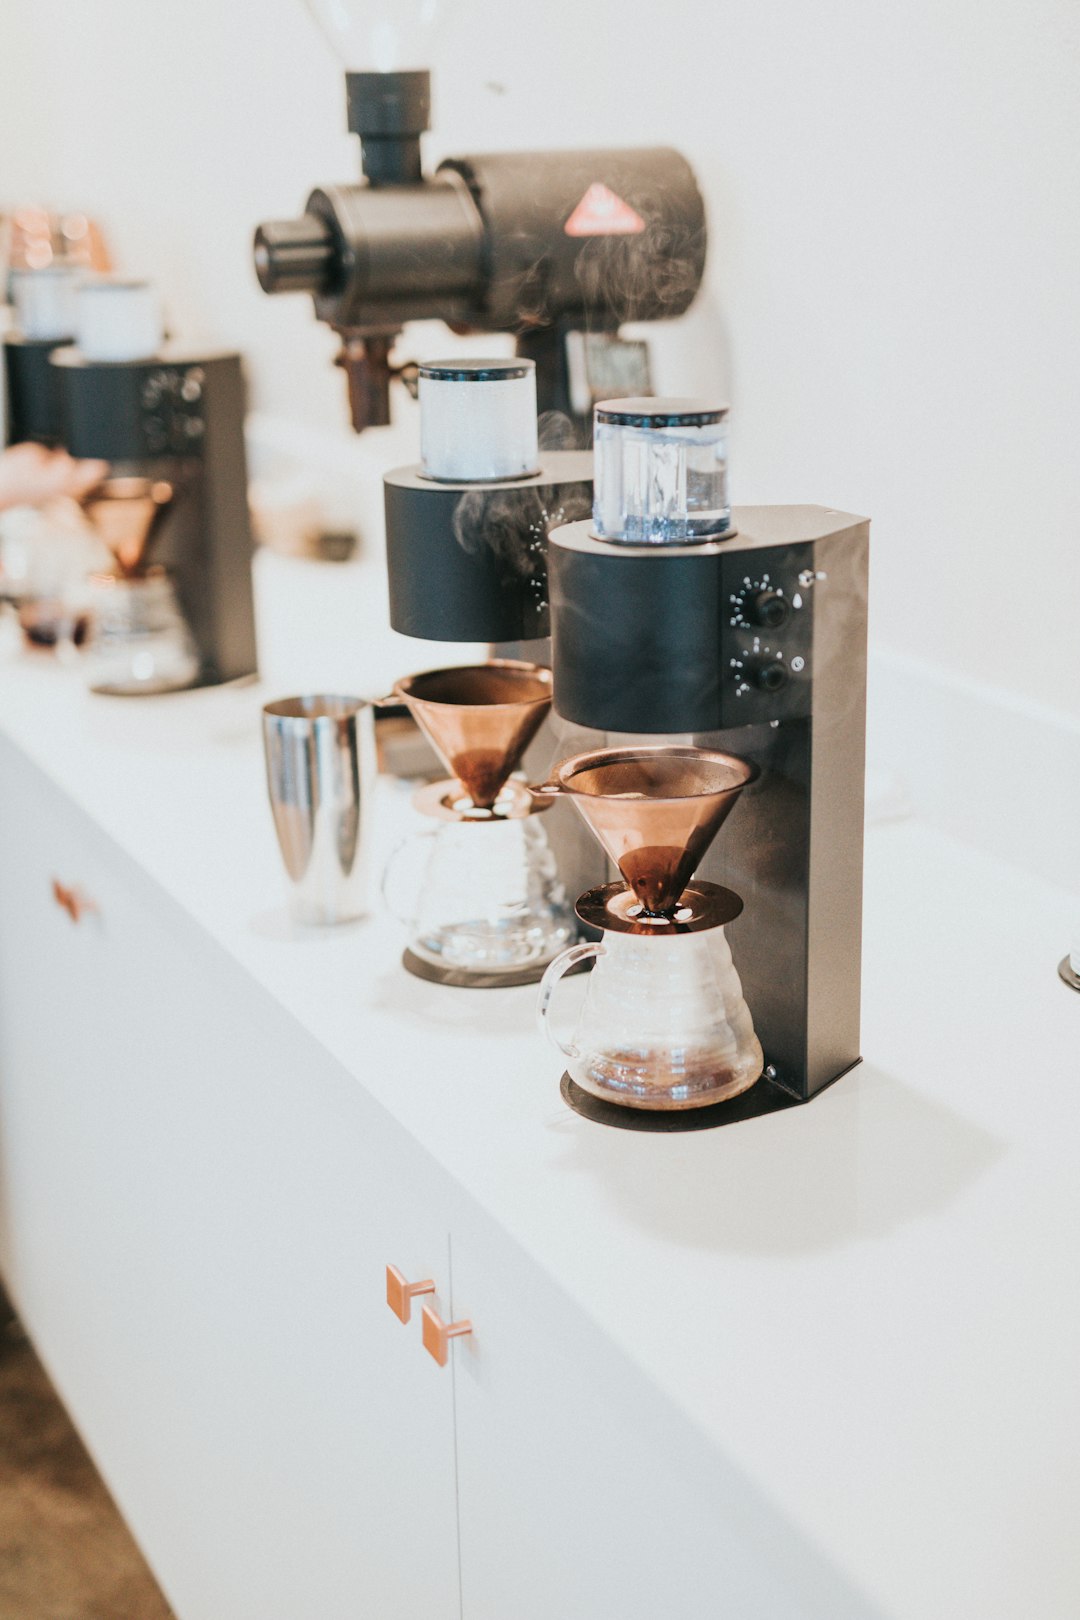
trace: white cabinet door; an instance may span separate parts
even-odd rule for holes
[[[819,1558],[743,1475],[612,1346],[576,1307],[505,1236],[455,1217],[452,1232],[452,1289],[455,1314],[471,1319],[475,1332],[453,1346],[457,1417],[463,1620],[869,1620],[876,1612]]]
[[[389,1260],[411,1277],[447,1278],[447,1219],[418,1150],[326,1055],[18,752],[0,738],[0,1265],[32,1335],[181,1620],[457,1620],[459,1608],[452,1383],[421,1351],[419,1312],[403,1327],[385,1305],[384,1267]],[[100,909],[74,924],[50,893],[53,878],[83,887]]]

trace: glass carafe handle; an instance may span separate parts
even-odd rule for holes
[[[606,954],[602,942],[582,942],[565,950],[549,964],[541,980],[537,1008],[537,1021],[539,1027],[549,1040],[566,1058],[575,1058],[580,1054],[575,1046],[565,1044],[559,1039],[549,1018],[551,1005],[557,986],[567,972],[582,962]]]
[[[406,914],[395,903],[391,893],[395,877],[399,869],[400,858],[408,849],[413,848],[423,840],[433,839],[440,829],[432,827],[410,833],[393,848],[384,865],[380,887],[381,898],[384,906],[395,919],[409,929],[413,929],[417,923],[423,880],[422,873],[416,885],[415,899],[411,914]]]

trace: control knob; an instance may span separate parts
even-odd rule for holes
[[[781,592],[767,587],[747,593],[743,606],[744,615],[748,622],[756,626],[772,629],[777,629],[786,623],[790,616],[791,608],[789,603]]]
[[[779,659],[758,656],[748,658],[744,664],[743,677],[748,683],[766,693],[776,693],[787,685],[789,678],[789,672],[785,664]]]

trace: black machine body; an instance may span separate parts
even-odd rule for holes
[[[554,451],[542,454],[540,472],[533,477],[499,483],[443,483],[426,477],[418,465],[397,469],[384,476],[386,535],[391,628],[403,634],[428,640],[513,644],[546,639],[550,633],[547,578],[547,536],[554,527],[576,520],[592,510],[592,457],[588,452]]]
[[[117,472],[139,471],[172,482],[176,495],[154,544],[153,560],[166,568],[175,581],[180,604],[200,651],[204,685],[253,675],[257,667],[251,566],[254,546],[247,500],[247,468],[243,432],[245,393],[240,357],[234,353],[198,353],[167,347],[158,355],[135,361],[111,362],[87,361],[75,347],[57,349],[51,361],[59,404],[60,440],[73,456],[107,459]]]
[[[356,429],[389,421],[390,349],[395,335],[410,320],[442,319],[458,330],[515,334],[520,352],[537,361],[538,407],[573,416],[587,436],[593,402],[613,392],[648,392],[647,356],[639,343],[617,350],[619,325],[680,315],[689,307],[701,283],[707,249],[704,203],[689,163],[672,148],[469,155],[445,160],[431,177],[423,177],[419,154],[420,135],[428,126],[430,92],[426,73],[347,75],[350,128],[361,137],[365,182],[315,189],[300,219],[265,223],[255,232],[255,265],[266,292],[308,291],[320,318],[341,332]],[[574,341],[585,333],[595,341],[585,347]]]
[[[62,443],[62,428],[56,378],[50,362],[55,351],[71,342],[71,338],[53,339],[32,339],[10,332],[4,339],[4,364],[7,392],[6,437],[9,444],[32,441],[52,448]]]
[[[728,930],[735,961],[766,1057],[766,1079],[753,1108],[807,1100],[859,1061],[862,867],[865,743],[868,522],[822,507],[735,508],[733,534],[723,541],[681,546],[614,545],[594,539],[588,522],[553,531],[548,548],[555,706],[562,718],[614,742],[636,736],[676,738],[733,752],[759,766],[698,874],[736,891],[745,909]]]

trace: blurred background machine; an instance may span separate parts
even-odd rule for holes
[[[251,532],[243,429],[246,404],[240,357],[236,353],[191,351],[164,342],[157,292],[144,281],[92,274],[63,260],[36,267],[25,266],[11,272],[19,330],[5,340],[10,398],[9,442],[27,439],[64,448],[74,457],[108,462],[110,474],[84,502],[84,512],[101,539],[111,564],[90,581],[89,650],[108,667],[91,681],[102,690],[147,693],[243,678],[256,672]]]
[[[188,679],[180,678],[184,660],[177,660],[167,686],[223,682],[254,674],[256,662],[251,562],[253,545],[247,501],[247,470],[243,433],[245,394],[239,354],[184,350],[162,343],[161,317],[154,291],[147,283],[103,278],[84,282],[77,296],[77,344],[55,351],[51,363],[56,377],[63,445],[75,456],[109,461],[113,473],[87,507],[116,561],[115,579],[132,602],[132,584],[139,581],[160,622],[171,619],[170,595],[193,640]],[[131,690],[162,689],[148,665],[145,685],[136,678]]]

